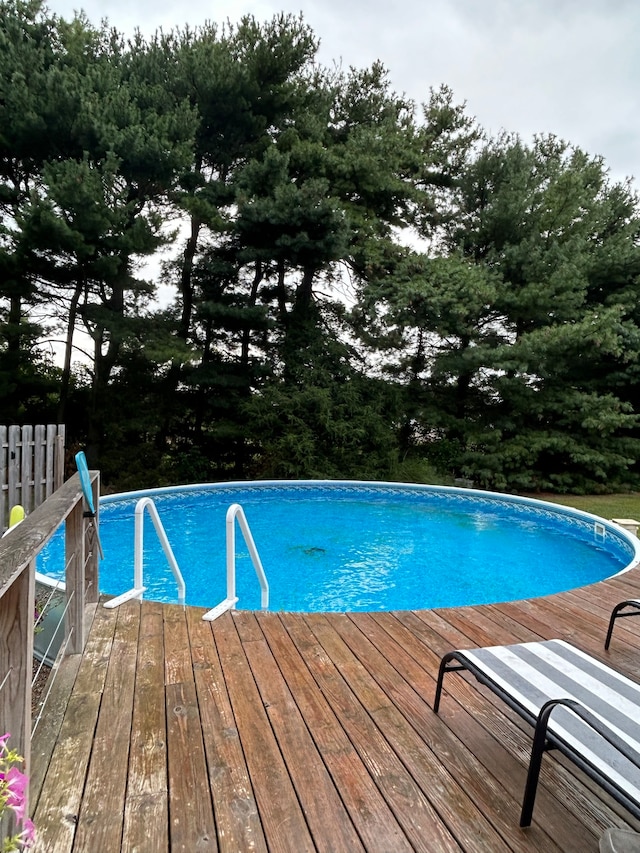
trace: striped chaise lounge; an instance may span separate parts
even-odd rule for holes
[[[441,660],[434,702],[434,711],[438,713],[445,672],[467,670],[502,699],[535,729],[520,821],[520,827],[530,826],[543,754],[546,749],[557,748],[634,815],[640,818],[640,686],[594,658],[560,639],[512,645],[450,651]]]

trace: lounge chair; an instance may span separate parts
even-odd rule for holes
[[[636,817],[640,816],[640,686],[599,661],[560,639],[448,652],[441,660],[434,702],[434,712],[439,710],[444,675],[449,672],[467,670],[535,728],[519,826],[530,826],[543,754],[548,749],[557,748]]]
[[[640,600],[624,600],[615,606],[611,614],[605,642],[605,649],[608,649],[610,643],[614,625],[616,619],[631,616],[640,615]],[[626,612],[622,612],[625,608],[629,608]]]

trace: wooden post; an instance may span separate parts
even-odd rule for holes
[[[99,598],[99,548],[98,544],[99,524],[99,505],[100,483],[99,472],[91,472],[96,475],[92,482],[92,491],[95,516],[89,520],[86,527],[87,535],[87,550],[85,576],[85,603],[96,603]]]
[[[66,648],[66,654],[77,654],[82,653],[84,646],[85,567],[85,523],[83,501],[78,500],[66,519],[65,534],[65,563],[66,569],[65,576],[66,592],[69,603],[65,619],[66,636],[70,638]]]
[[[35,593],[35,558],[24,567],[12,584],[6,588],[0,600],[0,672],[7,677],[0,694],[0,714],[3,730],[10,733],[9,747],[18,751],[25,758],[25,766],[28,774],[30,763],[31,722],[31,695]]]

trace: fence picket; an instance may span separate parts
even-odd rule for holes
[[[55,436],[57,429],[55,425],[49,424],[47,427],[46,454],[46,497],[49,497],[53,491],[54,473],[54,457],[55,459],[54,448]]]
[[[20,430],[20,426],[12,425],[9,429],[8,454],[8,499],[9,507],[19,503],[18,495],[19,481]]]
[[[24,506],[25,502],[29,503],[29,497],[32,493],[33,471],[33,427],[30,425],[23,425],[21,436],[21,498],[20,503]]]
[[[44,450],[46,439],[46,433],[45,426],[41,424],[35,426],[34,435],[34,506],[39,506],[44,500],[44,486],[46,481],[45,458]]]

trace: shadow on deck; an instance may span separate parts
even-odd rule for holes
[[[430,709],[440,656],[452,648],[563,637],[640,681],[640,617],[617,625],[610,652],[603,649],[608,614],[616,601],[640,593],[640,569],[583,589],[542,599],[448,610],[350,614],[228,613],[212,624],[201,621],[202,610],[134,601],[113,612],[97,606],[85,654],[65,659],[50,697],[50,710],[36,732],[32,748],[32,803],[41,851],[96,853],[187,851],[325,851],[332,853],[427,851],[595,853],[601,833],[607,826],[636,826],[630,816],[576,768],[555,755],[546,756],[532,827],[520,830],[518,821],[532,732],[497,699],[466,676],[448,679],[439,717]]]

